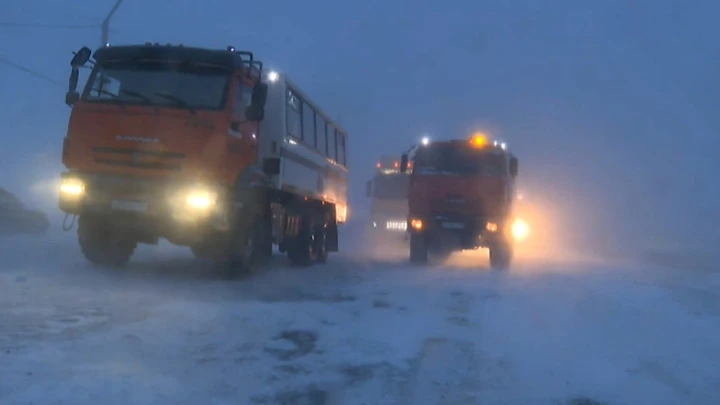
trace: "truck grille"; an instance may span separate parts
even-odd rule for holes
[[[144,150],[123,148],[101,147],[93,147],[92,150],[95,153],[110,155],[106,157],[97,157],[94,159],[95,163],[105,165],[160,170],[177,171],[181,170],[186,155],[182,153],[172,152],[166,152],[151,150]]]
[[[449,197],[430,200],[430,209],[434,212],[447,212],[470,213],[474,213],[479,215],[484,213],[484,202],[480,199],[466,199],[462,197],[448,196]]]

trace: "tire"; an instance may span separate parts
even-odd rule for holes
[[[410,251],[409,258],[411,263],[416,264],[427,264],[428,260],[428,250],[427,241],[425,235],[417,233],[411,233],[410,238]]]
[[[511,245],[507,243],[503,243],[495,246],[490,247],[489,251],[490,265],[491,269],[501,271],[510,269],[513,257],[513,249]]]
[[[316,262],[320,264],[326,264],[328,259],[329,253],[328,247],[327,232],[327,226],[324,225],[316,229],[315,247],[316,251]]]
[[[105,218],[96,216],[81,215],[78,220],[78,241],[82,252],[85,258],[90,262],[97,265],[113,267],[121,267],[126,265],[129,261],[137,245],[137,241],[118,238],[118,236],[114,231],[112,224]]]
[[[233,231],[225,242],[225,248],[220,252],[215,254],[213,258],[213,264],[226,278],[233,278],[243,274],[253,273],[257,268],[264,254],[261,247],[264,233],[262,228],[264,223],[258,219],[251,219],[248,227],[243,225],[248,223],[240,218],[233,227]]]
[[[288,247],[288,251],[287,254],[291,264],[298,266],[307,266],[317,262],[318,260],[318,250],[317,246],[318,242],[318,235],[314,222],[307,216],[302,219],[303,223],[302,223],[298,234]]]

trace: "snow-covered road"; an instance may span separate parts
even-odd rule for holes
[[[720,394],[720,274],[636,268],[618,269],[608,265],[560,263],[520,263],[515,271],[503,275],[487,271],[484,257],[465,256],[445,266],[423,269],[411,267],[400,260],[362,260],[341,255],[333,257],[328,265],[302,269],[285,267],[280,257],[269,270],[246,280],[228,281],[215,278],[185,250],[166,246],[141,248],[128,270],[99,270],[85,264],[71,236],[40,239],[4,239],[0,250],[0,404],[314,404],[656,404],[719,404]]]

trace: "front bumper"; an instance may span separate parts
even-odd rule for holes
[[[61,173],[61,185],[59,195],[59,208],[66,213],[78,215],[89,214],[100,215],[115,219],[119,226],[137,227],[142,223],[146,227],[157,229],[157,233],[169,233],[174,229],[203,228],[210,230],[223,231],[228,229],[226,194],[222,187],[208,184],[203,185],[179,180],[149,178],[145,177],[72,172]]]
[[[488,216],[476,216],[451,213],[434,213],[434,214],[422,217],[410,217],[407,223],[409,232],[423,233],[432,244],[437,244],[456,247],[463,249],[474,249],[480,247],[487,247],[501,240],[506,239],[507,233],[506,221],[502,218],[496,218]]]

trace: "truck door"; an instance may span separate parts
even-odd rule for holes
[[[248,121],[245,112],[246,108],[250,105],[252,97],[252,91],[253,87],[251,83],[240,77],[235,77],[234,84],[232,90],[232,95],[230,99],[232,101],[230,123],[228,131],[228,153],[232,157],[229,163],[236,173],[255,161],[257,147],[258,127],[257,122]]]

